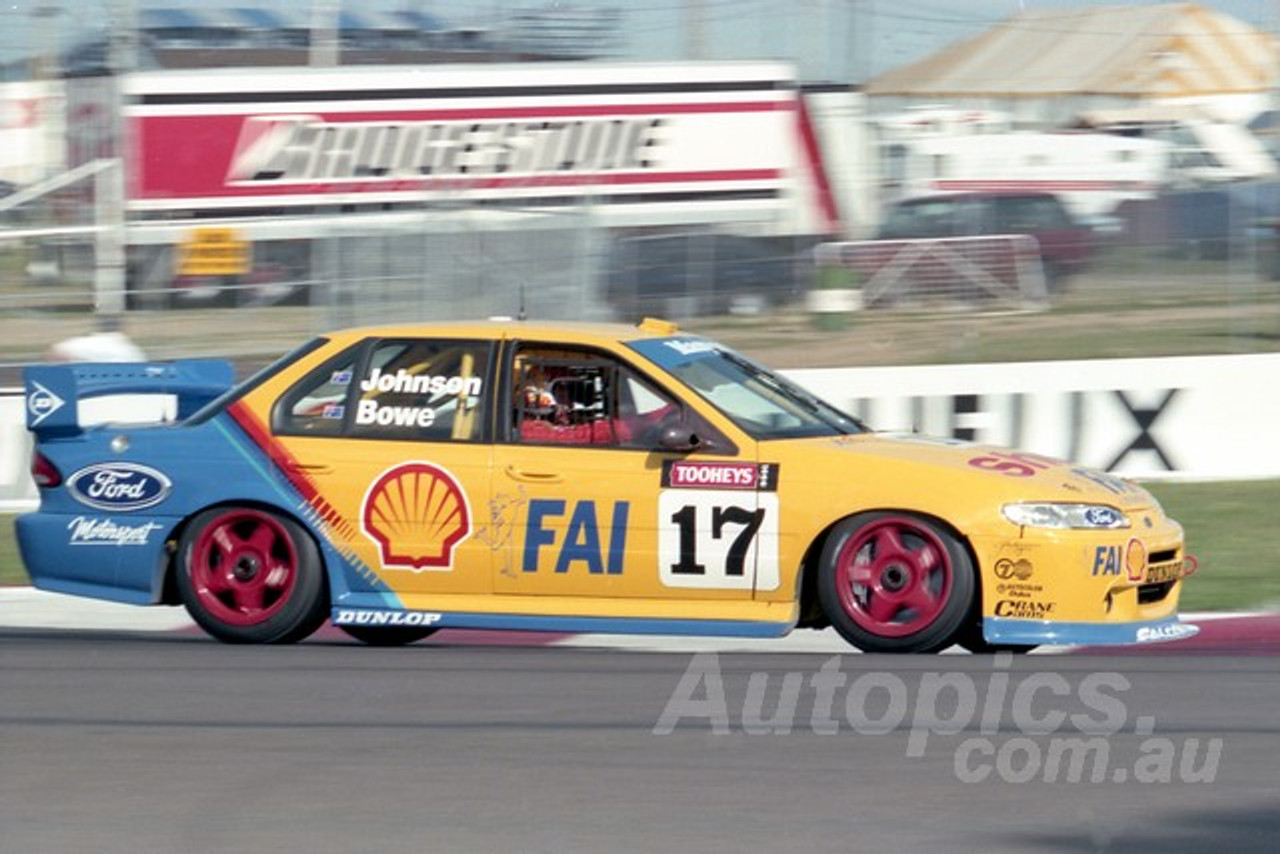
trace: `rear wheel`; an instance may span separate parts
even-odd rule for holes
[[[387,647],[407,645],[423,639],[433,634],[438,630],[434,627],[409,626],[403,627],[340,625],[339,628],[349,636],[367,645]]]
[[[818,577],[819,599],[828,618],[842,637],[867,652],[934,652],[954,643],[973,604],[976,584],[972,560],[959,540],[940,524],[915,514],[875,512],[855,515],[838,523],[824,545]]]
[[[328,599],[318,547],[304,529],[292,520],[258,508],[229,506],[206,510],[195,517],[183,533],[179,545],[176,584],[183,603],[197,624],[217,639],[232,643],[291,643],[312,634],[328,616]]]

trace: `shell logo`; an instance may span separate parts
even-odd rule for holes
[[[1125,557],[1125,564],[1128,580],[1133,581],[1139,581],[1143,578],[1147,564],[1147,551],[1145,545],[1139,540],[1135,538],[1128,541]]]
[[[371,485],[364,498],[361,514],[362,531],[379,546],[383,567],[389,569],[407,569],[416,572],[427,570],[451,570],[454,549],[471,533],[470,509],[465,493],[455,478],[446,470],[426,462],[410,462],[388,469]]]

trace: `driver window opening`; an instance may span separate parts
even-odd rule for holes
[[[653,449],[658,446],[663,427],[680,414],[674,401],[622,364],[601,355],[563,349],[521,348],[513,363],[513,438],[520,443]]]

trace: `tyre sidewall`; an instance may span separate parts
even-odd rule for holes
[[[403,627],[339,625],[339,629],[354,639],[369,646],[390,647],[407,645],[426,638],[439,630],[435,627],[407,626]]]

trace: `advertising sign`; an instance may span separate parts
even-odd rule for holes
[[[712,202],[785,207],[793,205],[799,181],[809,188],[822,179],[820,165],[806,162],[816,153],[805,145],[799,91],[790,66],[778,63],[593,65],[588,75],[580,64],[461,67],[283,69],[269,76],[230,70],[226,73],[142,72],[128,77],[126,114],[132,141],[130,212],[276,213],[357,205],[408,205],[447,201],[557,205],[589,201],[600,206],[697,205]]]

